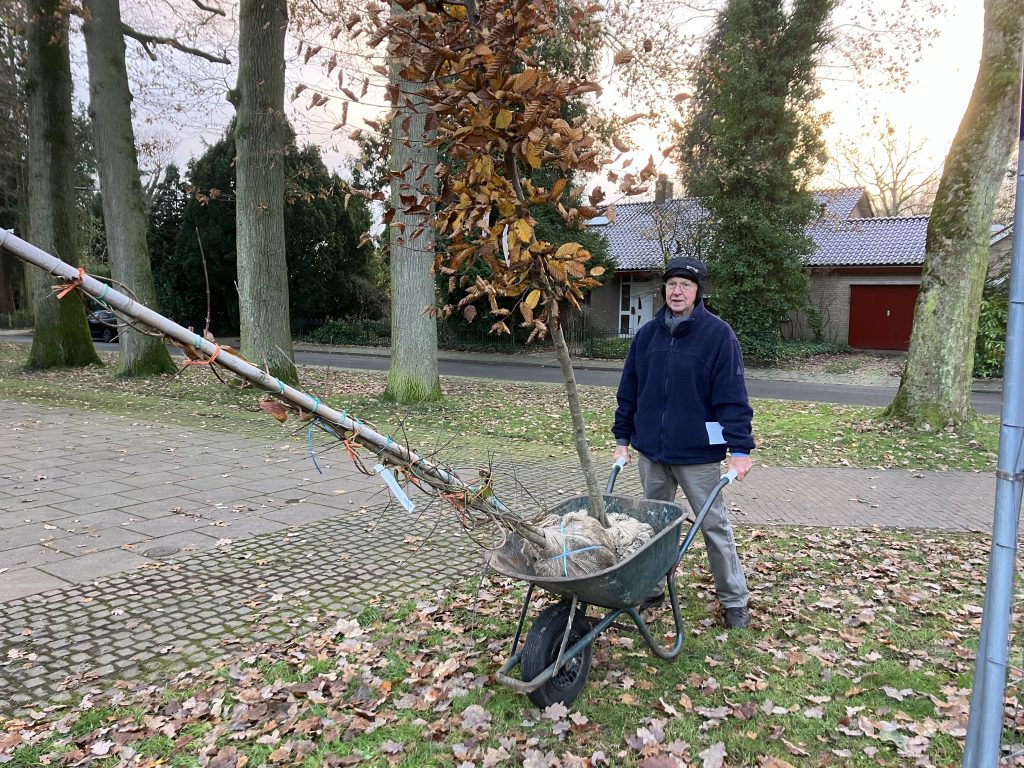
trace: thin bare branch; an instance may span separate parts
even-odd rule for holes
[[[152,60],[156,61],[156,55],[150,46],[155,45],[167,45],[188,54],[196,56],[215,63],[230,65],[231,61],[227,57],[209,53],[186,45],[174,38],[154,35],[139,31],[122,22],[123,33],[139,42]]]
[[[206,12],[224,17],[226,17],[225,11],[219,8],[205,4],[199,0],[192,0],[193,4],[200,9]]]

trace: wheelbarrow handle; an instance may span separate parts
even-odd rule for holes
[[[615,482],[619,473],[626,464],[626,458],[621,457],[613,464],[607,485],[606,492],[607,494],[611,494],[614,488]]]
[[[623,457],[619,457],[613,465],[611,470],[606,489],[606,494],[611,494],[613,490],[618,475],[625,465],[627,460]],[[716,496],[718,491],[723,486],[736,480],[738,476],[736,470],[730,469],[721,477],[720,481],[725,481],[715,492]]]
[[[697,514],[679,550],[679,560],[686,553],[692,541],[703,522],[708,512],[721,491],[725,486],[732,483],[738,477],[738,473],[731,469],[721,476],[718,482],[714,487]]]

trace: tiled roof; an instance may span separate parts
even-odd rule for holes
[[[884,218],[851,218],[865,191],[860,188],[841,188],[815,191],[814,196],[823,209],[818,219],[808,227],[808,232],[818,247],[807,260],[808,266],[824,267],[877,265],[896,266],[919,265],[923,263],[928,217]],[[620,204],[616,206],[616,222],[601,218],[592,220],[588,225],[605,236],[609,244],[609,253],[622,271],[648,271],[661,269],[666,253],[675,254],[675,242],[699,238],[698,232],[707,215],[705,209],[693,198],[670,199],[661,205],[651,202]]]
[[[592,220],[591,226],[606,237],[609,244],[609,254],[615,259],[620,270],[631,271],[660,270],[664,263],[666,248],[669,255],[676,253],[675,241],[685,237],[697,228],[706,217],[706,212],[694,199],[671,199],[660,205],[653,202],[619,204],[615,206],[616,220],[613,224],[604,219],[604,224],[597,224],[601,219]]]
[[[1013,223],[1007,225],[995,224],[991,225],[990,242],[990,246],[1008,237],[1012,237],[1013,233]]]
[[[881,265],[890,266],[915,266],[923,264],[928,221],[928,216],[880,218],[855,218],[840,224],[823,223],[810,227],[808,232],[817,245],[816,249],[806,260],[807,266],[820,267]]]

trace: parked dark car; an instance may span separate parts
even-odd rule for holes
[[[87,318],[89,329],[93,339],[105,342],[115,342],[118,338],[117,320],[116,316],[112,311],[104,309],[99,309],[88,313]]]

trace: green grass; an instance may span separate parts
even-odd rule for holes
[[[57,736],[52,736],[32,744],[17,747],[12,750],[3,750],[0,754],[9,755],[10,761],[5,764],[13,768],[37,768],[44,763],[44,758],[57,760],[63,754],[69,750],[68,745],[60,743]]]
[[[165,735],[158,735],[139,741],[135,748],[136,752],[141,756],[155,758],[165,761],[174,754],[174,741],[169,737]]]
[[[358,762],[363,766],[555,765],[603,764],[621,766],[680,764],[747,766],[958,766],[989,545],[984,537],[920,532],[739,527],[736,535],[753,592],[754,627],[729,634],[720,628],[702,546],[697,542],[677,571],[687,638],[681,655],[670,663],[656,659],[635,634],[613,628],[596,639],[590,679],[581,697],[568,708],[538,712],[524,697],[495,683],[493,675],[506,659],[524,591],[521,584],[490,579],[478,594],[476,581],[421,602],[369,605],[351,622],[331,619],[314,632],[245,650],[209,668],[190,671],[161,686],[128,686],[115,703],[96,695],[91,709],[55,709],[35,721],[6,721],[0,763],[21,767],[78,762],[99,745],[111,751],[91,765],[150,763],[186,768],[212,763],[317,766]],[[309,368],[300,371],[305,389],[388,432],[459,457],[503,449],[560,457],[571,450],[562,388],[446,378],[444,402],[399,410],[380,401],[386,374]],[[757,460],[767,465],[992,469],[997,440],[997,420],[981,419],[957,432],[907,433],[880,420],[878,409],[756,400]],[[218,382],[206,371],[189,370],[177,377],[141,382],[119,381],[112,365],[80,372],[25,373],[21,368],[25,348],[0,344],[0,398],[107,412],[126,418],[237,432],[259,439],[281,440],[289,431],[258,410],[259,392]],[[608,388],[581,387],[592,443],[607,450],[614,395]],[[651,615],[655,634],[672,637],[670,615],[665,610]],[[550,600],[537,594],[531,616]]]
[[[572,452],[571,425],[562,385],[503,382],[453,377],[441,380],[446,399],[413,407],[397,407],[381,400],[387,373],[306,367],[300,369],[301,387],[337,409],[363,420],[420,452],[452,461],[481,460],[496,452],[568,455]],[[754,432],[758,447],[755,457],[760,464],[791,466],[848,466],[874,468],[989,470],[994,466],[998,443],[998,418],[985,416],[955,431],[910,431],[881,419],[879,408],[755,399]],[[114,364],[77,371],[24,372],[25,347],[0,343],[0,398],[44,404],[55,404],[192,427],[233,432],[261,439],[305,441],[305,425],[290,420],[284,427],[258,409],[264,394],[247,387],[221,384],[207,369],[190,368],[178,375],[133,382],[117,378]],[[581,386],[580,390],[591,447],[610,456],[614,444],[609,431],[616,405],[612,388]],[[115,356],[104,352],[103,358],[113,364]]]

